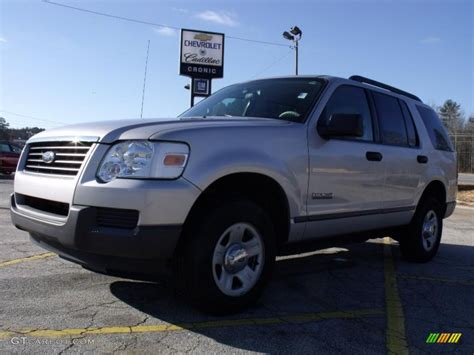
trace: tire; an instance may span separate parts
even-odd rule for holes
[[[269,216],[261,207],[251,201],[239,199],[232,202],[223,203],[207,211],[201,218],[197,218],[197,222],[185,229],[184,240],[178,252],[176,276],[179,288],[192,303],[205,312],[215,314],[229,314],[238,312],[257,301],[271,276],[275,260],[276,250],[273,225]]]
[[[442,234],[443,224],[442,214],[443,210],[442,206],[438,200],[431,197],[422,200],[417,209],[411,223],[408,228],[407,232],[400,240],[400,250],[403,257],[409,261],[422,263],[430,261],[436,254],[439,248]]]

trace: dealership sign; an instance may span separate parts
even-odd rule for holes
[[[210,79],[223,77],[224,59],[224,34],[220,33],[198,31],[194,30],[182,29],[181,34],[180,59],[180,75],[188,76],[194,78],[205,78]]]

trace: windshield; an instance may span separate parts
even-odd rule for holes
[[[284,79],[270,79],[253,81],[240,84],[236,84],[222,89],[183,113],[180,118],[215,116],[232,117],[257,117],[289,120],[299,122],[304,122],[315,100],[321,91],[323,84],[323,80],[312,78],[286,78]]]
[[[15,153],[21,153],[22,149],[20,147],[13,145],[11,145],[12,151]]]

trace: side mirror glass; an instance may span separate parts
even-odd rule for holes
[[[327,122],[320,125],[318,123],[318,133],[324,138],[328,139],[332,137],[363,137],[363,119],[361,115],[355,114],[336,113],[332,114]]]

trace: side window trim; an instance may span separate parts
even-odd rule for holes
[[[364,89],[365,90],[369,105],[373,123],[374,138],[374,142],[378,144],[383,144],[382,139],[380,128],[378,115],[376,109],[372,90]]]
[[[410,144],[409,131],[408,133],[407,119],[406,119],[402,105],[403,104],[399,101],[401,100],[397,98],[396,97],[398,105],[400,109],[400,111],[402,115],[404,128],[405,128],[405,132],[407,139],[407,143],[405,147],[411,147]]]
[[[402,114],[404,118],[406,130],[407,131],[408,143],[408,147],[411,148],[419,148],[420,144],[419,135],[414,121],[413,116],[407,103],[400,99],[399,100],[399,104],[401,108]],[[415,136],[415,145],[410,145],[410,136],[408,128],[409,123],[410,123],[414,130]]]
[[[371,101],[368,94],[367,89],[361,86],[344,83],[335,87],[334,89],[325,103],[319,116],[317,119],[316,126],[322,118],[325,113],[326,108],[331,99],[338,89],[342,87],[350,87],[359,89],[363,91],[368,105],[370,114],[370,118],[372,125],[372,134],[373,140],[366,140],[349,138],[335,137],[331,139],[335,140],[339,140],[353,142],[375,144],[373,143],[378,143],[377,138],[378,140],[378,123],[377,123],[374,115],[373,108],[371,105]]]

